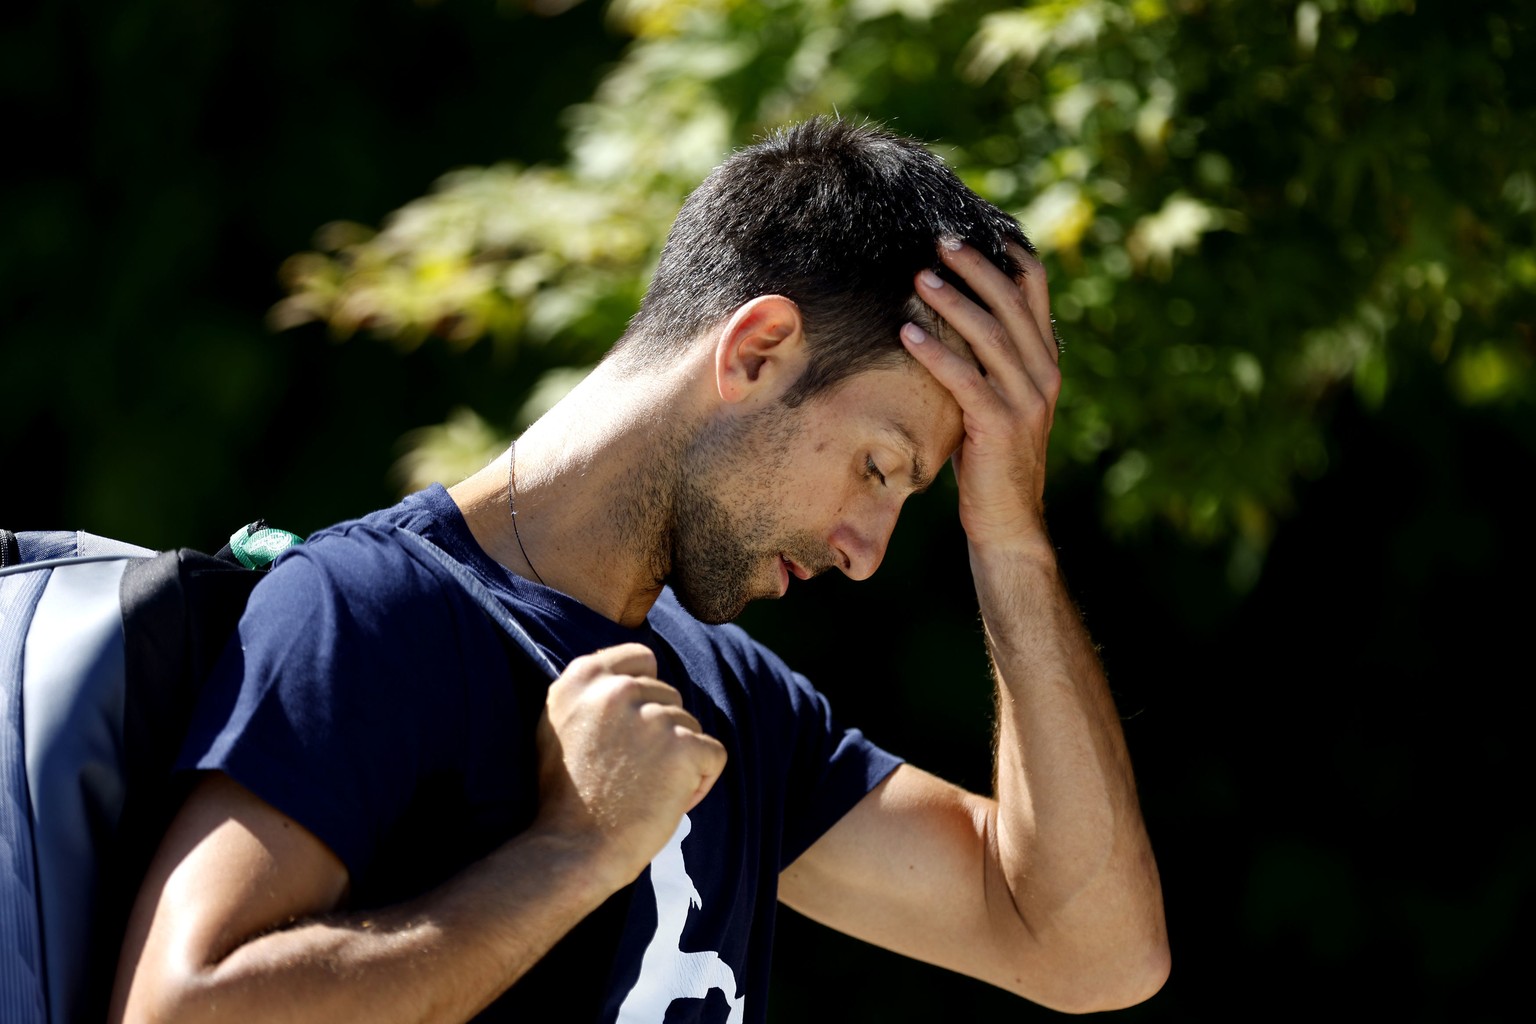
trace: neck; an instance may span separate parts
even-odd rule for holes
[[[660,593],[670,565],[671,512],[680,452],[689,433],[686,373],[662,378],[625,373],[605,363],[519,437],[512,448],[480,472],[449,489],[477,541],[491,557],[515,573],[564,592],[611,620],[633,627],[641,624]],[[514,482],[516,520],[511,515]],[[656,411],[668,410],[665,420]]]

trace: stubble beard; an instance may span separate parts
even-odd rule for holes
[[[666,578],[684,609],[702,622],[717,624],[733,620],[754,597],[778,596],[776,589],[764,590],[766,576],[776,588],[779,552],[788,551],[806,566],[814,566],[824,557],[813,553],[820,545],[807,533],[787,533],[777,514],[783,494],[783,471],[789,462],[791,442],[799,430],[794,410],[776,406],[743,420],[720,421],[704,425],[682,454],[672,508]]]
[[[681,604],[698,620],[712,624],[728,622],[736,617],[754,595],[751,588],[754,578],[763,572],[762,554],[748,550],[741,540],[741,531],[753,525],[737,523],[719,499],[689,480],[679,492],[677,526],[671,537],[671,565],[667,580]]]

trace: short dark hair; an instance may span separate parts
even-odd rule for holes
[[[901,324],[915,315],[913,275],[927,265],[975,298],[966,285],[939,265],[936,248],[940,235],[960,236],[1014,278],[1020,269],[1006,247],[1009,240],[1035,253],[1016,220],[976,194],[926,145],[873,124],[823,116],[789,126],[725,159],[687,198],[668,236],[646,296],[615,351],[648,363],[678,352],[695,337],[758,295],[781,294],[796,302],[803,316],[809,352],[808,368],[784,399],[792,406],[862,370],[904,354],[897,337]]]

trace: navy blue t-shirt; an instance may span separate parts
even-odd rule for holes
[[[285,554],[255,589],[237,634],[212,676],[182,757],[182,767],[221,770],[319,837],[347,865],[351,908],[382,907],[422,893],[521,832],[538,806],[534,731],[548,681],[443,566],[403,541],[401,527],[434,541],[489,587],[557,667],[595,649],[638,640],[656,653],[659,677],[679,689],[686,709],[729,750],[725,772],[641,877],[588,918],[477,1020],[525,1019],[530,1011],[569,1020],[682,1021],[764,1020],[779,873],[896,767],[899,760],[836,721],[824,696],[738,627],[701,625],[666,590],[639,629],[622,627],[563,594],[517,577],[484,555],[447,492],[436,484],[385,510],[317,532]]]

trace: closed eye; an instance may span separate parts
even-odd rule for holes
[[[872,456],[866,455],[866,477],[876,477],[882,486],[886,486],[886,477],[878,468],[874,462]]]

